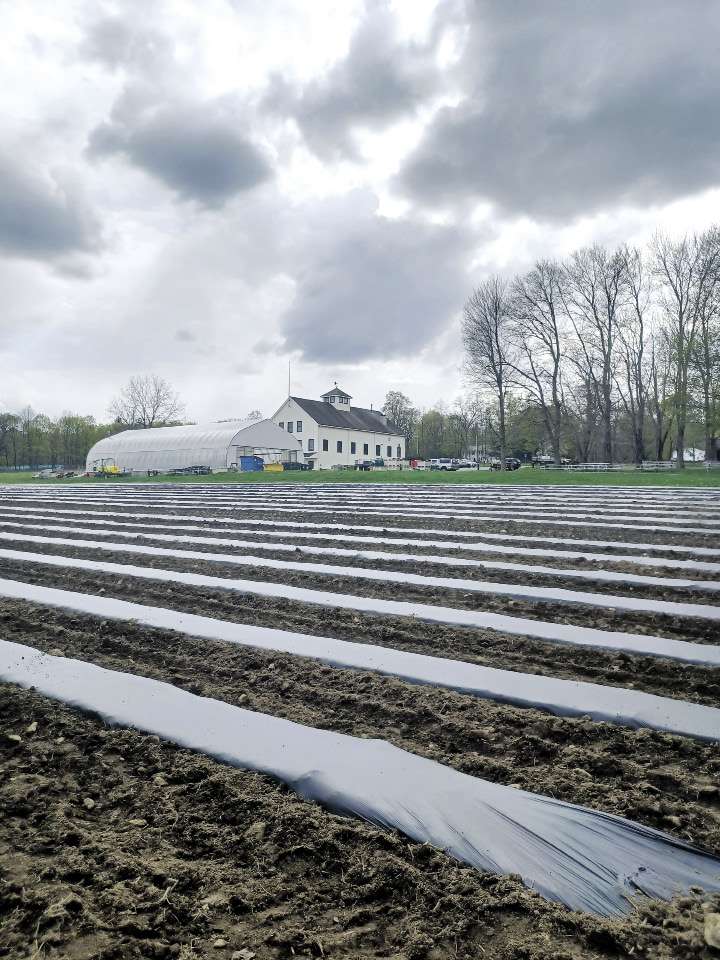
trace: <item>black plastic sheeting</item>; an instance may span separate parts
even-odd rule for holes
[[[101,596],[92,595],[0,578],[0,595],[63,608],[99,617],[129,621],[160,629],[179,631],[194,637],[237,644],[312,658],[336,667],[367,670],[398,677],[408,682],[450,688],[481,698],[544,710],[559,716],[590,716],[593,720],[635,727],[644,727],[709,741],[720,740],[720,709],[624,688],[521,673],[440,657],[431,656],[365,643],[360,643],[223,620]]]
[[[266,581],[233,579],[189,572],[86,559],[0,548],[0,558],[71,569],[82,569],[156,581],[184,583],[191,586],[216,588],[319,605],[339,609],[347,609],[382,615],[415,617],[419,620],[449,624],[454,626],[481,628],[532,637],[554,643],[620,650],[629,653],[663,657],[708,666],[720,666],[720,646],[665,638],[659,636],[618,632],[484,611],[337,593]]]
[[[709,891],[720,891],[720,860],[669,835],[611,815],[480,780],[399,749],[383,741],[361,739],[304,726],[195,695],[159,681],[105,669],[89,663],[45,655],[27,646],[0,640],[0,679],[29,687],[72,706],[99,714],[106,722],[146,731],[233,765],[271,775],[303,796],[339,813],[355,816],[380,826],[395,829],[420,842],[426,842],[485,872],[520,874],[530,888],[573,909],[608,915],[628,913],[633,895],[667,898],[696,884]]]

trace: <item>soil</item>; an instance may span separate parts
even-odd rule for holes
[[[720,668],[690,665],[667,659],[605,650],[560,645],[495,631],[453,627],[400,617],[386,617],[228,591],[169,582],[159,582],[86,571],[71,570],[3,559],[0,563],[0,577],[68,590],[117,598],[222,619],[384,646],[524,672],[619,686],[720,706]]]
[[[35,544],[18,541],[18,549],[28,552],[124,564],[132,566],[197,573],[229,580],[255,580],[342,594],[414,602],[470,610],[479,610],[560,623],[590,626],[613,631],[658,635],[701,643],[717,643],[720,626],[717,621],[688,617],[683,619],[668,614],[617,610],[611,607],[539,600],[535,601],[437,587],[354,579],[341,573],[336,576],[299,571],[222,563],[216,561],[127,553],[122,550],[86,548],[52,543]],[[16,562],[0,559],[0,571]],[[658,600],[669,598],[669,591],[659,590]],[[696,599],[682,596],[680,600]],[[556,579],[552,586],[559,587]],[[591,593],[603,594],[593,589]]]
[[[83,539],[215,553],[249,555],[288,561],[314,562],[333,565],[397,571],[443,577],[526,584],[644,597],[651,596],[678,601],[712,599],[712,593],[692,587],[673,587],[604,582],[593,579],[593,570],[648,576],[713,581],[717,580],[719,571],[685,570],[672,566],[672,560],[666,568],[614,560],[611,555],[596,560],[577,558],[525,556],[520,546],[515,554],[499,554],[477,549],[461,550],[450,547],[401,546],[381,542],[363,544],[344,539],[336,533],[334,540],[319,541],[293,533],[286,542],[295,551],[274,549],[277,539],[264,537],[261,531],[240,531],[233,533],[191,530],[190,534],[201,542],[170,541],[157,539],[157,535],[183,537],[183,530],[155,525],[123,527],[117,532],[110,527],[91,527],[79,520],[28,521],[39,525],[27,528],[27,534],[33,536]],[[567,578],[521,570],[455,566],[430,558],[439,556],[482,561],[544,566],[560,570],[582,571],[587,578]],[[318,548],[337,548],[355,551],[354,557],[313,552]],[[212,543],[216,538],[223,540],[235,539],[252,545],[240,547]],[[368,559],[361,555],[363,551],[378,551],[389,554],[388,559]],[[4,524],[0,517],[0,531],[20,537],[20,528]],[[393,559],[392,554],[412,555],[421,558],[415,561]],[[75,528],[85,532],[73,533],[62,526]],[[261,550],[252,544],[253,538],[263,545]]]
[[[17,960],[121,960],[126,957],[271,959],[298,956],[410,960],[572,960],[621,957],[708,960],[715,955],[702,938],[705,912],[720,912],[720,899],[694,891],[669,903],[640,902],[625,920],[609,920],[569,911],[532,893],[517,878],[482,875],[431,848],[307,803],[266,777],[238,770],[135,731],[109,728],[100,721],[28,691],[0,684],[0,956]],[[478,777],[611,812],[656,827],[720,854],[720,762],[716,746],[681,737],[491,703],[470,696],[364,672],[328,667],[306,658],[270,653],[18,601],[0,599],[1,638],[173,683],[193,692],[316,727],[385,740]],[[522,671],[614,685],[720,706],[720,670],[679,664],[670,660],[572,648],[486,631],[363,614],[227,591],[1,560],[0,576],[238,621],[394,647]],[[20,549],[248,579],[274,580],[322,589],[485,609],[544,619],[717,643],[716,624],[483,596],[225,564],[19,543]],[[533,525],[535,535],[629,540],[633,531]],[[403,563],[401,570],[490,579],[486,573]],[[718,545],[705,535],[658,533],[652,542]],[[440,523],[412,519],[405,525],[434,527]],[[701,600],[699,595],[666,595],[667,599]],[[562,583],[599,593],[599,585]],[[229,514],[195,507],[189,512]],[[642,530],[635,543],[652,537]]]
[[[495,960],[565,960],[627,957],[660,959],[709,957],[703,938],[704,912],[720,910],[720,898],[690,894],[668,903],[642,903],[628,919],[619,921],[572,913],[529,892],[517,878],[482,875],[432,849],[362,823],[337,817],[292,795],[266,777],[237,770],[131,730],[115,730],[26,690],[0,686],[0,712],[3,719],[0,842],[0,955],[16,960],[45,957],[66,960],[123,960],[127,958],[203,958],[386,957],[409,960],[484,957]]]
[[[603,526],[589,526],[580,520],[567,526],[536,521],[491,518],[409,517],[357,513],[339,503],[332,516],[326,513],[303,512],[296,515],[271,509],[234,509],[229,505],[221,507],[143,502],[132,504],[83,503],[80,509],[71,503],[57,503],[50,497],[45,500],[33,500],[22,505],[36,507],[39,513],[46,508],[61,509],[64,514],[76,511],[81,516],[110,510],[120,518],[122,514],[138,512],[154,512],[160,522],[164,515],[179,516],[185,515],[221,518],[235,524],[249,525],[254,520],[271,520],[280,528],[292,521],[317,524],[319,533],[325,524],[338,523],[378,527],[391,534],[393,530],[408,528],[435,530],[441,529],[447,534],[457,531],[489,532],[533,539],[532,546],[541,546],[544,538],[565,538],[655,544],[687,545],[689,536],[694,545],[719,549],[720,531],[688,534],[681,530],[652,530],[653,522],[631,519],[626,522],[634,527],[626,530],[619,521]],[[0,496],[0,505],[10,509],[19,503],[14,497]],[[692,518],[688,518],[687,525],[693,526]]]

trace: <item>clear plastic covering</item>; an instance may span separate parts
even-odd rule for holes
[[[128,430],[100,440],[90,448],[86,461],[86,469],[90,471],[104,461],[120,469],[141,472],[152,470],[164,471],[193,466],[205,466],[215,470],[225,470],[233,463],[237,464],[240,452],[246,450],[291,450],[296,453],[300,450],[299,442],[268,419],[257,421],[241,421]]]

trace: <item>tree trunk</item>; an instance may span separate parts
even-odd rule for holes
[[[678,469],[684,469],[685,467],[684,455],[685,435],[685,423],[684,419],[678,412],[678,421],[676,439],[677,465]]]
[[[499,447],[499,452],[500,468],[502,471],[505,467],[506,430],[505,419],[505,397],[501,391],[499,394],[499,420],[498,425]]]
[[[605,461],[609,463],[613,462],[612,435],[612,410],[611,387],[606,381],[603,387],[603,453]]]

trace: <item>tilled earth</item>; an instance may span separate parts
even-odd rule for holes
[[[566,911],[529,892],[517,878],[482,875],[430,848],[361,823],[340,818],[295,797],[265,777],[237,770],[130,730],[115,730],[28,691],[0,686],[0,704],[3,721],[0,844],[0,952],[11,958],[57,957],[72,960],[123,960],[127,957],[292,957],[401,957],[409,960],[477,957],[546,960],[623,957],[704,957],[703,914],[720,906],[720,898],[691,894],[671,902],[640,904],[628,920],[612,921]]]
[[[720,899],[695,891],[670,903],[638,903],[628,919],[610,921],[568,911],[529,892],[517,878],[482,875],[434,850],[365,824],[337,817],[293,795],[266,777],[237,770],[131,730],[117,730],[30,691],[0,685],[0,957],[86,960],[137,957],[233,957],[243,960],[299,956],[556,960],[575,958],[711,958],[703,936],[704,914],[720,910]],[[412,685],[390,677],[329,667],[308,659],[265,652],[18,601],[0,599],[0,637],[43,650],[166,681],[196,693],[315,727],[384,740],[472,775],[611,812],[663,830],[720,854],[720,761],[716,746],[680,737],[496,704],[444,689]],[[453,628],[400,617],[382,617],[242,593],[1,559],[0,577],[123,599],[224,619],[388,646],[526,672],[633,688],[720,706],[720,670],[680,664],[669,660],[562,646],[489,631]],[[17,549],[247,579],[274,580],[326,590],[437,603],[710,643],[718,641],[716,624],[658,616],[442,591],[227,564],[18,542]],[[514,536],[522,527],[530,535],[717,546],[714,535],[504,524]],[[393,569],[634,595],[631,588],[408,564]],[[712,603],[712,596],[674,591],[667,599]],[[627,569],[652,575],[697,576],[630,565]],[[440,522],[405,518],[404,526],[436,528]],[[193,508],[188,512],[225,516],[228,511]],[[555,558],[530,562],[560,567]]]
[[[70,570],[19,561],[0,560],[0,576],[18,581],[148,604],[226,620],[374,644],[518,671],[602,683],[700,702],[712,706],[720,703],[720,669],[686,664],[668,659],[597,649],[567,646],[489,630],[458,628],[401,617],[385,617],[279,599],[169,582],[150,581],[112,574]],[[512,600],[506,600],[507,612],[517,613]],[[594,626],[598,623],[585,615],[585,624]],[[633,623],[634,632],[643,632]]]

